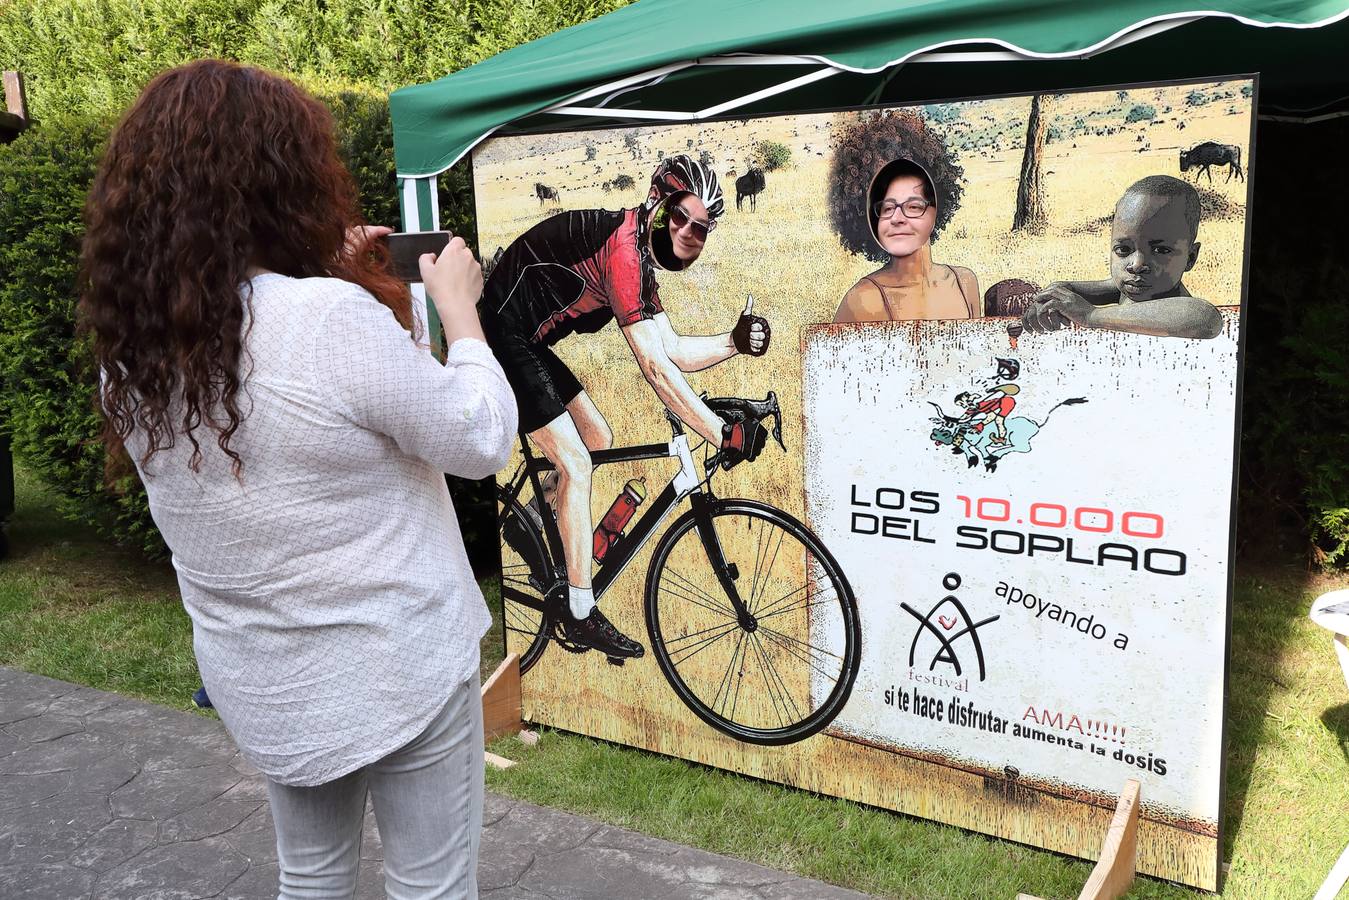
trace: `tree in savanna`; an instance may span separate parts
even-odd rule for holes
[[[864,113],[854,122],[834,129],[827,194],[830,222],[843,248],[879,263],[890,258],[872,238],[866,206],[872,179],[888,162],[903,158],[923,166],[933,181],[937,211],[932,237],[934,242],[959,207],[963,189],[964,171],[943,138],[918,111],[904,109]]]
[[[1025,230],[1037,232],[1043,229],[1047,221],[1041,162],[1047,135],[1047,119],[1042,113],[1042,95],[1036,94],[1031,99],[1014,215],[1011,231]]]
[[[1155,107],[1149,104],[1137,104],[1130,108],[1125,117],[1125,123],[1130,124],[1141,121],[1148,121],[1156,118],[1156,111]]]

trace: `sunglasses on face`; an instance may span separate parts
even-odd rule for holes
[[[694,220],[688,212],[680,205],[674,205],[669,210],[669,217],[671,224],[675,230],[683,229],[687,224],[692,227],[695,237],[701,241],[705,241],[711,231],[715,229],[717,224],[715,220],[706,222]]]
[[[889,199],[880,201],[874,204],[872,208],[875,214],[881,219],[892,219],[897,209],[907,218],[921,218],[934,204],[922,199],[914,198],[902,202],[898,202]]]

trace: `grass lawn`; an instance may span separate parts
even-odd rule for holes
[[[1091,865],[1013,843],[560,732],[545,731],[537,747],[527,748],[514,739],[498,740],[491,749],[520,763],[512,769],[487,773],[491,789],[651,834],[880,895],[905,898],[1014,897],[1019,890],[1047,898],[1077,896]],[[1313,596],[1349,581],[1315,577],[1292,569],[1241,572],[1236,593],[1229,700],[1224,859],[1231,861],[1224,897],[1310,897],[1349,838],[1349,793],[1341,788],[1349,771],[1349,697],[1327,634],[1305,618]],[[188,710],[198,681],[191,649],[191,631],[168,564],[150,564],[59,518],[52,495],[20,469],[10,559],[0,564],[0,664]],[[1140,877],[1129,897],[1193,897],[1200,892]],[[499,631],[484,640],[484,672],[490,671],[502,652]],[[495,606],[496,588],[489,582],[483,586]]]

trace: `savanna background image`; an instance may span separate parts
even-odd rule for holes
[[[845,291],[878,263],[845,248],[829,194],[863,192],[873,173],[890,158],[890,144],[866,142],[868,130],[935,140],[962,172],[958,206],[931,246],[933,261],[972,268],[982,292],[1003,279],[1021,279],[1042,287],[1052,281],[1108,278],[1110,215],[1125,187],[1147,174],[1181,175],[1179,152],[1204,141],[1240,147],[1243,168],[1251,158],[1253,82],[1240,80],[943,103],[901,110],[870,110],[493,139],[473,154],[479,245],[484,259],[557,210],[638,206],[662,155],[706,155],[721,179],[727,208],[698,262],[682,273],[658,272],[661,301],[675,329],[682,334],[715,334],[732,329],[748,297],[773,326],[773,346],[761,359],[741,356],[687,378],[695,391],[761,399],[771,390],[781,399],[785,453],[771,442],[757,461],[717,475],[711,485],[717,496],[761,499],[804,521],[801,338],[804,326],[831,321]],[[840,796],[1080,856],[1094,856],[1113,805],[1042,794],[1032,803],[1013,803],[984,777],[823,734],[780,748],[743,744],[704,725],[679,701],[650,655],[615,668],[596,653],[570,654],[552,646],[522,679],[526,719],[831,795]],[[618,327],[571,337],[555,347],[611,424],[617,446],[667,441],[670,433],[659,399],[645,383]],[[1224,307],[1242,303],[1248,184],[1217,167],[1198,183],[1203,209],[1200,257],[1184,282],[1192,294]],[[1139,871],[1214,889],[1218,837],[1144,819],[1139,837]],[[601,607],[621,630],[648,644],[642,607],[647,568],[659,531],[601,599]],[[678,468],[674,459],[597,468],[591,508],[596,523],[628,479],[645,476],[652,496]],[[1014,230],[1032,103],[1038,104],[1041,219]],[[735,176],[763,168],[765,188],[737,210]],[[727,555],[752,569],[755,550],[732,535]],[[746,688],[746,716],[766,716],[763,693]],[[784,584],[802,579],[800,560],[783,566]],[[536,182],[556,190],[557,200],[539,200]],[[509,650],[521,651],[521,640],[509,632]]]

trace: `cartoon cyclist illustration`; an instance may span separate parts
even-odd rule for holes
[[[555,476],[544,483],[545,500],[555,507],[566,560],[566,578],[547,589],[548,600],[570,613],[559,617],[565,638],[573,645],[595,649],[616,659],[641,657],[644,646],[618,631],[596,606],[592,588],[591,452],[612,447],[611,427],[576,377],[550,348],[573,335],[593,333],[615,320],[627,341],[641,375],[668,410],[714,447],[753,459],[766,438],[755,422],[726,421],[689,386],[684,374],[712,367],[738,354],[761,356],[768,350],[771,332],[767,321],[747,305],[728,332],[712,335],[684,335],[676,330],[660,300],[655,270],[683,271],[696,261],[726,208],[716,173],[688,154],[662,159],[641,206],[615,211],[592,209],[564,211],[539,222],[505,249],[487,281],[480,309],[485,334],[517,397],[521,429],[555,467]],[[615,367],[605,378],[633,379],[633,369]]]

